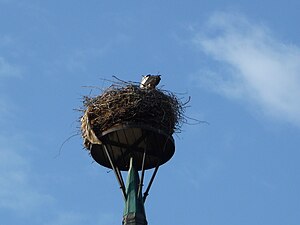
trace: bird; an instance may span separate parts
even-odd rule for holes
[[[142,76],[142,80],[140,84],[140,88],[145,89],[155,89],[155,88],[159,83],[161,79],[160,76],[162,75],[153,75],[149,74],[145,76]]]

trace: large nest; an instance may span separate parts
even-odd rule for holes
[[[143,89],[132,83],[125,83],[123,84],[114,84],[105,90],[101,95],[94,97],[85,96],[83,101],[84,109],[84,114],[81,119],[81,127],[82,135],[85,140],[85,145],[87,148],[90,142],[97,143],[93,138],[97,140],[97,138],[103,132],[115,125],[127,123],[134,123],[143,124],[162,130],[166,133],[171,135],[175,132],[180,131],[180,128],[184,119],[184,112],[186,103],[182,103],[180,99],[176,95],[171,92],[157,89]]]

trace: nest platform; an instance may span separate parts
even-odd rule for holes
[[[81,119],[81,130],[84,141],[84,146],[90,151],[93,158],[100,164],[111,169],[111,159],[117,165],[120,170],[128,170],[130,157],[135,157],[137,163],[136,167],[140,170],[141,168],[150,169],[166,162],[173,156],[175,150],[174,141],[171,134],[179,130],[183,119],[184,104],[172,92],[164,91],[157,89],[143,89],[136,85],[127,83],[122,85],[113,84],[100,95],[95,97],[84,97],[83,106],[84,104],[84,113]]]

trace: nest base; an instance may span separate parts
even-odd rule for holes
[[[172,136],[167,134],[163,131],[144,124],[136,123],[131,123],[129,124],[121,124],[113,127],[104,132],[98,137],[102,144],[92,144],[90,148],[91,154],[95,161],[101,165],[108,168],[112,168],[108,157],[106,153],[105,148],[107,149],[109,156],[113,162],[120,170],[125,171],[129,170],[130,158],[133,157],[136,163],[135,168],[138,170],[142,170],[144,162],[144,169],[151,169],[163,164],[170,160],[175,151],[174,140]]]

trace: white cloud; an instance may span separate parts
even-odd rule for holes
[[[52,199],[49,195],[43,194],[38,192],[31,183],[30,173],[32,174],[30,165],[30,161],[23,156],[17,152],[18,145],[20,149],[22,148],[27,148],[26,144],[22,143],[21,138],[19,137],[8,137],[0,134],[0,200],[0,208],[8,210],[12,210],[18,214],[26,214],[34,211],[44,204],[52,201]],[[14,143],[18,143],[14,147]]]
[[[0,123],[3,119],[7,119],[3,117],[9,115],[10,110],[9,110],[11,106],[10,105],[10,104],[5,101],[5,100],[0,98]]]
[[[9,77],[11,76],[16,77],[20,76],[20,69],[13,65],[9,63],[5,60],[6,59],[0,56],[0,78],[3,77]]]
[[[2,50],[8,49],[9,54],[7,55],[15,55],[11,53],[15,51],[13,49],[15,45],[16,44],[14,38],[9,35],[4,35],[0,34],[0,48],[1,52],[0,59],[0,78],[5,77],[18,77],[22,74],[21,73],[20,67],[10,62],[7,58],[8,58],[4,51]]]
[[[9,211],[14,213],[15,217],[32,215],[32,213],[36,213],[46,205],[53,202],[54,198],[47,194],[41,192],[33,185],[33,178],[35,175],[29,158],[29,154],[24,154],[23,149],[29,150],[33,148],[24,140],[21,130],[14,130],[15,126],[14,122],[15,112],[17,108],[11,99],[4,96],[0,96],[0,124],[2,129],[0,129],[0,211]],[[18,66],[11,63],[4,57],[0,56],[0,84],[4,86],[5,85],[5,78],[16,77],[20,76],[21,72]],[[12,43],[12,39],[8,36],[0,36],[0,48],[10,46]]]
[[[87,214],[79,212],[76,212],[67,211],[63,212],[57,212],[52,221],[49,222],[45,222],[44,225],[79,225],[83,224],[90,225],[94,224],[101,225],[107,225],[118,224],[116,223],[122,219],[118,218],[117,215],[109,213],[97,212],[97,214],[92,214],[94,213]]]
[[[222,162],[215,158],[205,158],[200,161],[202,162],[197,165],[197,166],[185,163],[181,165],[180,169],[178,172],[179,177],[184,177],[184,178],[193,188],[198,189],[200,188],[202,183],[207,181],[207,180],[211,179],[216,176],[222,167]]]
[[[271,115],[288,121],[300,125],[300,48],[294,45],[284,43],[275,39],[269,30],[266,26],[250,23],[247,19],[240,15],[221,13],[216,13],[208,21],[206,30],[198,33],[194,39],[194,44],[199,48],[207,55],[216,61],[218,70],[212,68],[200,72],[197,77],[201,83],[229,97],[239,98],[244,101],[250,101],[260,107],[267,115]]]
[[[46,222],[45,225],[53,225],[57,224],[62,225],[71,225],[82,224],[86,224],[87,220],[86,216],[82,214],[77,212],[78,213],[72,212],[60,212],[62,213],[58,213],[53,220],[54,221],[48,222]]]
[[[11,36],[7,35],[3,35],[1,36],[0,37],[0,47],[4,47],[9,46],[13,43],[13,40]]]

